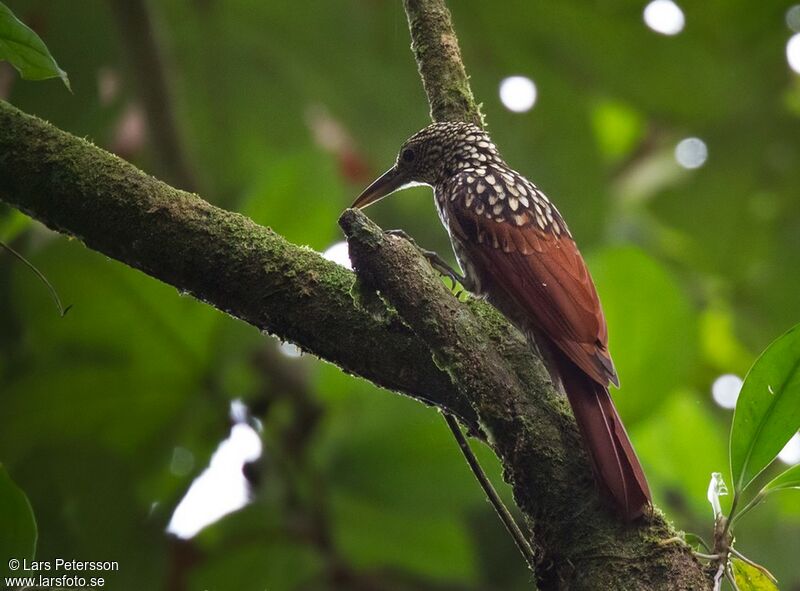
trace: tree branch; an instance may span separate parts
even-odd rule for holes
[[[467,121],[483,127],[483,117],[472,93],[461,57],[458,41],[453,27],[450,13],[444,0],[404,0],[404,6],[408,19],[412,40],[412,47],[431,109],[431,118],[435,121]]]
[[[397,236],[387,236],[359,211],[347,210],[339,221],[348,236],[351,257],[365,289],[378,290],[416,334],[430,346],[437,365],[447,371],[463,396],[475,407],[487,440],[503,462],[505,478],[513,488],[516,501],[534,531],[535,549],[546,569],[538,569],[541,589],[603,590],[697,590],[709,588],[700,566],[687,547],[659,543],[677,534],[658,512],[637,526],[623,523],[600,501],[575,423],[565,399],[553,386],[539,358],[531,350],[523,336],[491,306],[474,298],[462,303],[453,296],[413,245]]]
[[[522,337],[491,307],[474,299],[463,305],[451,295],[413,246],[396,237],[388,238],[361,213],[349,210],[339,220],[348,237],[352,259],[364,288],[378,291],[430,348],[438,366],[446,370],[463,396],[473,404],[490,443],[504,464],[506,478],[535,535],[532,540],[544,563],[553,565],[547,574],[538,569],[542,589],[709,589],[709,582],[688,548],[658,544],[675,533],[657,511],[637,527],[622,523],[601,504],[583,446],[563,396],[553,387],[543,366]],[[405,0],[413,47],[434,120],[462,120],[482,125],[483,120],[470,88],[445,0]]]
[[[54,230],[77,237],[89,247],[140,270],[266,332],[271,333],[376,384],[428,402],[437,401],[475,426],[475,413],[460,398],[447,375],[434,365],[426,346],[403,325],[395,314],[377,302],[369,312],[355,303],[351,291],[354,275],[309,249],[291,244],[268,228],[260,227],[246,217],[214,207],[195,195],[172,188],[84,140],[75,137],[0,100],[0,199],[22,210]]]

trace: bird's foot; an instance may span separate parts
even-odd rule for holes
[[[465,276],[463,276],[456,271],[437,253],[433,251],[425,249],[419,246],[414,239],[401,229],[385,230],[385,234],[396,236],[403,238],[410,242],[419,251],[421,255],[427,259],[432,268],[442,275],[448,278],[452,281],[452,285],[451,289],[455,289],[457,284],[461,284],[468,292],[470,289],[471,281]],[[455,293],[456,297],[460,297],[464,291],[462,289]]]

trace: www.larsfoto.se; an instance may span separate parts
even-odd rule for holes
[[[65,575],[53,577],[43,575],[39,575],[34,577],[6,577],[4,580],[5,587],[10,589],[21,588],[25,589],[33,587],[50,588],[99,588],[104,587],[106,580],[102,577],[84,577],[72,575]]]

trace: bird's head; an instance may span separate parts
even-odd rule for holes
[[[499,160],[496,149],[486,133],[475,125],[461,122],[438,122],[425,127],[405,141],[400,149],[394,166],[369,185],[356,199],[352,207],[361,209],[400,189],[418,184],[437,185],[462,168],[469,166],[479,166],[485,162]]]

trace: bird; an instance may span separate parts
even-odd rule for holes
[[[487,132],[471,122],[449,121],[431,123],[403,142],[393,166],[373,182],[355,200],[352,207],[360,210],[405,187],[422,184],[432,186],[438,215],[448,234],[462,274],[448,267],[436,253],[424,251],[435,268],[459,282],[468,291],[487,300],[526,336],[531,347],[539,353],[554,383],[566,394],[584,443],[602,497],[608,499],[624,521],[633,521],[645,514],[652,501],[646,477],[608,390],[611,384],[619,388],[619,379],[608,348],[608,329],[594,282],[574,239],[558,209],[535,184],[508,166]]]

